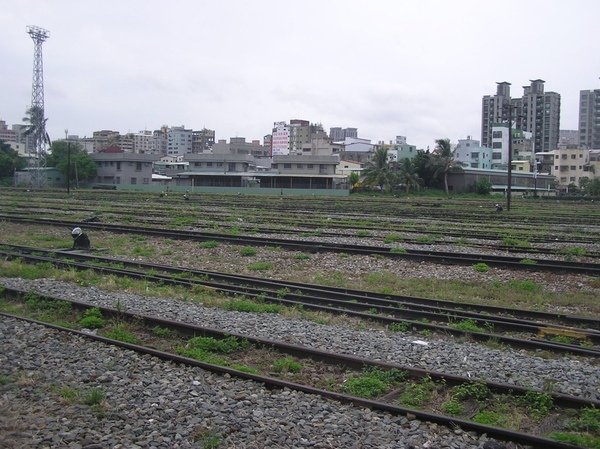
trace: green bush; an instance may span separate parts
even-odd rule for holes
[[[276,372],[283,372],[298,373],[302,370],[302,365],[294,360],[291,356],[289,356],[284,358],[278,359],[273,362],[273,367]]]
[[[487,272],[491,269],[490,268],[486,263],[481,262],[474,265],[473,266],[474,270],[478,272]]]
[[[255,248],[254,247],[246,246],[240,249],[240,255],[244,257],[247,257],[256,255],[257,252]]]
[[[105,325],[105,321],[102,317],[102,313],[99,308],[95,307],[93,308],[87,309],[84,313],[82,318],[80,319],[79,324],[84,328],[91,329],[95,329],[103,327]]]
[[[217,241],[212,240],[208,240],[208,241],[201,242],[199,245],[201,248],[208,249],[214,248],[220,245],[219,244]]]
[[[491,192],[492,188],[492,183],[487,179],[481,179],[475,183],[475,192],[480,195],[487,195]]]

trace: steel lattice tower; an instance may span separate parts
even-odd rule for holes
[[[49,141],[45,127],[46,122],[44,108],[43,62],[42,51],[42,44],[49,36],[49,31],[37,26],[27,26],[27,31],[34,43],[34,57],[31,107],[29,111],[30,117],[31,136],[33,137],[33,145],[35,153],[35,168],[32,174],[32,182],[35,186],[40,187],[45,183],[46,175],[43,171],[45,167],[46,155],[46,143]]]

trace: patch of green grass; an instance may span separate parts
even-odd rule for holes
[[[390,253],[395,254],[407,254],[408,251],[405,248],[401,247],[394,247],[390,249]]]
[[[585,248],[579,247],[570,247],[562,250],[560,251],[563,253],[569,256],[583,256],[587,255],[587,251]]]
[[[452,398],[458,401],[463,401],[468,399],[472,399],[478,401],[482,401],[486,399],[491,396],[491,392],[489,388],[486,384],[478,382],[471,383],[466,383],[458,385],[452,388],[451,392]]]
[[[204,249],[210,249],[215,248],[219,246],[219,242],[213,240],[209,240],[200,243],[199,246]]]
[[[131,332],[125,323],[119,323],[110,329],[105,331],[103,334],[105,336],[112,339],[127,343],[136,344],[140,342],[138,338]]]
[[[399,322],[397,323],[391,323],[388,327],[389,330],[393,332],[407,332],[409,329],[409,323]]]
[[[564,432],[554,432],[548,435],[553,440],[566,443],[569,443],[575,446],[583,448],[600,449],[600,437],[590,436],[592,435],[570,433]]]
[[[527,248],[531,246],[530,242],[526,240],[516,238],[512,237],[504,237],[502,240],[503,245],[506,246],[514,247],[519,248]]]
[[[302,369],[302,365],[298,362],[294,360],[292,356],[286,356],[288,357],[278,359],[273,362],[273,367],[274,371],[281,373],[285,372],[294,373],[299,373]]]
[[[104,327],[106,323],[102,316],[102,313],[99,308],[93,307],[85,311],[82,318],[80,319],[79,323],[83,328],[90,329],[96,329]]]
[[[311,259],[310,255],[309,255],[305,253],[299,253],[295,255],[294,254],[294,259],[299,260],[307,260]]]
[[[473,421],[480,424],[498,427],[507,427],[508,423],[507,418],[504,414],[497,412],[483,410],[485,411],[480,411],[473,417]]]
[[[432,394],[435,388],[435,384],[430,376],[426,376],[417,382],[409,382],[399,399],[402,404],[414,407],[421,407],[430,400]]]
[[[391,234],[387,234],[384,239],[384,243],[388,244],[403,240],[401,236],[399,234],[393,233],[389,233]]]
[[[276,293],[277,297],[278,298],[282,299],[286,297],[289,293],[290,295],[290,289],[286,287],[284,287],[279,289],[278,289]]]
[[[556,343],[573,345],[577,344],[578,340],[576,338],[564,335],[555,335],[551,337],[550,336],[549,340]]]
[[[581,410],[578,417],[570,421],[567,425],[569,430],[573,430],[589,432],[600,433],[600,409],[592,406],[593,407],[586,407]]]
[[[531,416],[538,421],[547,416],[553,408],[553,399],[551,395],[547,393],[531,391],[529,391],[519,399],[520,404],[526,407]]]
[[[154,255],[155,254],[155,250],[153,247],[149,246],[135,245],[132,250],[132,254],[137,256],[150,257]]]
[[[163,338],[168,338],[172,337],[174,333],[175,332],[168,328],[164,328],[160,326],[154,326],[156,327],[152,328],[152,332],[155,336]]]
[[[214,353],[230,353],[241,350],[246,350],[249,346],[248,341],[243,339],[242,340],[232,336],[221,339],[217,339],[212,337],[195,337],[188,340],[187,345],[188,347]]]
[[[366,237],[370,235],[370,232],[367,230],[357,230],[356,232],[356,236],[359,237]]]
[[[282,310],[282,306],[275,304],[263,304],[259,303],[246,299],[233,299],[223,305],[223,309],[242,312],[261,313],[280,313]]]
[[[196,433],[193,437],[194,442],[199,443],[202,449],[217,449],[221,444],[221,437],[216,433],[212,431],[208,430],[203,430]]]
[[[526,292],[536,293],[542,291],[543,287],[535,282],[530,280],[509,280],[508,285],[512,288]]]
[[[256,262],[248,265],[248,269],[252,271],[265,271],[270,270],[274,267],[273,266],[271,262]]]
[[[92,406],[100,404],[105,398],[105,393],[102,389],[98,388],[93,388],[85,394],[82,401],[85,405]]]
[[[416,238],[416,242],[423,244],[431,244],[435,243],[436,240],[435,237],[426,235],[421,235],[423,236],[419,236]]]
[[[486,332],[490,331],[489,327],[485,327],[478,325],[474,319],[464,319],[459,322],[453,323],[449,323],[449,327],[467,332]]]
[[[537,263],[538,262],[534,260],[529,258],[526,258],[522,259],[518,262],[524,265],[536,265]]]
[[[188,226],[192,225],[196,223],[196,219],[194,217],[184,216],[179,216],[171,219],[171,225],[175,227],[179,227]]]
[[[442,410],[446,413],[453,416],[457,416],[462,414],[466,411],[465,410],[464,406],[458,401],[454,399],[450,399],[452,400],[447,401],[442,404]]]
[[[59,389],[58,392],[59,396],[66,402],[68,403],[72,403],[79,399],[80,394],[79,391],[73,388],[67,386]]]
[[[346,392],[358,397],[372,398],[388,392],[393,385],[397,385],[406,379],[407,373],[398,369],[392,369],[387,371],[377,368],[367,368],[360,374],[349,378],[344,384],[343,388]]]
[[[480,263],[474,264],[473,267],[476,272],[488,272],[490,269],[489,265],[485,263],[481,262]]]
[[[240,249],[240,255],[244,257],[255,256],[257,252],[255,247],[245,246]]]
[[[0,385],[6,385],[14,382],[14,380],[12,377],[5,375],[0,375]]]

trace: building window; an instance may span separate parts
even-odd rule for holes
[[[304,164],[298,164],[296,165],[297,169],[304,169]]]
[[[574,171],[575,169],[576,171],[576,166],[570,166],[570,170]]]
[[[213,163],[211,162],[207,162],[206,165],[208,167],[212,167],[213,165]]]
[[[571,157],[571,159],[576,159],[576,155],[574,154],[572,154]]]
[[[497,149],[503,148],[502,147],[502,142],[493,142],[492,144],[492,148]]]
[[[272,164],[272,168],[275,169],[279,168],[278,167],[278,164]]]
[[[291,163],[284,163],[283,166],[284,164],[283,168],[286,169],[291,169],[291,165],[292,167]]]
[[[492,136],[492,138],[502,138],[502,131],[493,131]]]
[[[135,170],[137,171],[141,171],[142,169],[142,163],[140,162],[136,162],[136,166]]]
[[[498,160],[502,159],[502,154],[497,152],[494,152],[492,155],[492,159],[494,160]]]
[[[217,162],[217,167],[223,167],[223,163],[221,162]]]
[[[236,169],[236,163],[228,163],[228,171],[235,171]]]
[[[575,177],[571,177],[569,179],[571,182],[575,182],[576,178]]]
[[[313,164],[307,164],[307,169],[313,169],[314,165],[313,167]]]
[[[119,161],[120,162],[116,162],[116,170],[120,171],[121,169],[121,162]]]
[[[137,184],[137,178],[133,177],[132,176],[130,184],[131,182],[132,186],[133,184]]]

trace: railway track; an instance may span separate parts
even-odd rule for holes
[[[260,225],[265,228],[264,223],[278,223],[315,230],[324,227],[334,227],[342,229],[362,231],[379,231],[416,233],[440,237],[465,237],[463,216],[461,222],[445,217],[432,217],[437,221],[444,224],[443,229],[433,229],[430,221],[422,225],[397,222],[395,216],[381,220],[376,224],[370,224],[372,217],[355,213],[334,213],[315,218],[312,210],[301,211],[295,210],[285,216],[268,210],[250,207],[243,209],[246,221],[255,226]],[[508,235],[515,235],[517,239],[520,232],[525,232],[527,241],[531,243],[553,243],[557,242],[579,244],[597,241],[596,233],[590,230],[584,235],[575,235],[571,227],[564,227],[543,231],[539,229],[535,231],[535,235],[531,235],[531,226],[536,225],[527,219],[522,222],[515,220],[509,223],[506,231],[493,230],[489,228],[496,223],[497,215],[491,215],[479,220],[468,219],[470,225],[468,237],[486,240],[502,241]],[[50,210],[63,214],[79,213],[96,214],[99,209],[92,206],[80,207],[60,205],[27,203],[27,212],[31,214],[31,208],[39,207],[43,210]],[[159,222],[181,212],[181,208],[185,206],[189,209],[190,204],[176,204],[161,204],[161,212],[146,211],[144,217],[152,217]],[[119,216],[137,215],[137,211],[127,204],[113,204],[109,207],[103,205],[100,210],[104,213]],[[222,225],[232,218],[227,212],[219,212],[202,210],[200,219],[209,217],[218,221]],[[11,211],[5,208],[6,215],[24,214]],[[504,245],[508,251],[522,249]],[[203,204],[194,206],[206,209],[207,205]],[[592,218],[588,226],[595,226]],[[11,207],[11,202],[5,202],[5,206]],[[431,218],[421,215],[420,220]],[[281,228],[274,228],[280,232],[286,232]],[[306,218],[309,211],[312,218]],[[405,221],[407,217],[403,215],[401,220]],[[456,230],[456,226],[462,229]]]
[[[404,330],[427,330],[454,336],[467,337],[483,342],[494,340],[514,347],[596,357],[600,355],[600,320],[565,315],[468,304],[414,297],[376,294],[372,292],[352,290],[243,276],[150,263],[135,262],[90,254],[6,245],[0,245],[0,254],[7,258],[26,260],[35,263],[50,263],[58,267],[95,270],[100,272],[166,284],[190,286],[201,285],[230,296],[242,295],[259,300],[331,313],[348,315],[381,323],[389,327]]]
[[[474,379],[422,370],[404,366],[307,348],[282,342],[227,333],[214,329],[161,319],[145,315],[131,314],[119,309],[101,308],[103,318],[116,320],[121,327],[125,323],[134,323],[137,328],[154,329],[170,330],[169,336],[186,339],[189,343],[202,337],[220,340],[230,339],[244,340],[255,346],[304,360],[309,359],[318,364],[326,364],[347,370],[346,376],[350,378],[352,372],[380,370],[386,373],[402,373],[402,380],[371,399],[346,393],[343,389],[324,389],[315,386],[315,379],[310,383],[299,383],[260,373],[251,373],[223,364],[217,365],[193,358],[188,354],[181,355],[168,350],[164,350],[154,334],[150,339],[150,346],[142,341],[136,344],[79,331],[33,320],[37,323],[65,332],[76,334],[108,344],[122,347],[158,357],[162,359],[199,367],[214,372],[256,381],[270,388],[288,388],[359,406],[388,412],[394,415],[412,414],[419,419],[450,426],[459,426],[465,430],[484,433],[495,438],[528,445],[536,448],[567,449],[575,446],[546,438],[542,435],[534,435],[515,430],[480,424],[471,420],[428,411],[427,406],[421,409],[398,404],[400,392],[410,383],[432,382],[440,388],[460,390],[462,386],[483,388],[496,398],[521,403],[539,393],[512,385],[481,381],[474,383]],[[546,394],[551,400],[555,413],[572,415],[583,408],[592,409],[600,405],[597,401],[560,394]],[[71,306],[78,311],[90,310],[90,305],[70,300]],[[2,294],[22,299],[26,292],[7,289]],[[57,302],[56,298],[37,295],[38,304],[44,301]],[[33,321],[29,318],[2,313],[3,315]]]
[[[268,238],[249,236],[242,236],[194,231],[187,231],[153,227],[142,227],[101,223],[39,219],[29,219],[3,216],[6,221],[57,226],[68,228],[83,226],[87,228],[119,233],[127,233],[165,237],[175,239],[189,239],[201,241],[212,240],[234,244],[261,246],[271,246],[306,252],[334,252],[352,254],[377,255],[381,256],[439,263],[471,265],[479,263],[484,263],[491,266],[522,270],[547,271],[566,273],[576,273],[590,275],[600,275],[600,264],[524,258],[505,256],[408,249],[400,251],[396,251],[392,248],[373,246],[342,244],[278,238]]]
[[[555,243],[556,239],[530,239],[521,247],[519,239],[507,239],[516,241],[511,245],[498,243],[504,239],[483,233],[479,236],[473,235],[474,231],[470,231],[470,237],[490,241],[490,243],[470,242],[465,241],[463,233],[455,232],[405,228],[399,229],[391,224],[386,226],[386,231],[396,244],[424,245],[439,244],[457,245],[464,249],[469,248],[485,249],[495,251],[500,251],[511,254],[531,254],[550,255],[564,259],[572,256],[567,248],[561,248],[557,249],[531,246],[531,243]],[[340,229],[341,231],[324,231],[321,225],[292,219],[284,220],[280,218],[279,222],[288,220],[292,227],[270,227],[264,223],[272,223],[274,219],[252,219],[248,222],[238,223],[233,223],[223,220],[218,226],[222,230],[240,231],[246,233],[297,235],[351,239],[359,237],[363,239],[380,241],[385,238],[380,235],[372,235],[366,230],[382,232],[382,227],[368,226],[359,227],[337,223],[329,224],[330,227]],[[169,219],[163,214],[148,212],[143,220],[145,225],[164,226],[168,223]],[[212,229],[214,216],[205,214],[202,218],[197,220],[192,226]],[[39,218],[39,214],[15,214],[4,212],[1,216],[19,219],[26,219]],[[600,258],[600,253],[581,250],[581,255],[590,260]],[[568,238],[560,243],[591,243],[583,238],[579,239]],[[413,234],[418,234],[418,236],[397,235],[397,232]],[[448,237],[460,238],[461,241],[447,240]],[[572,251],[577,254],[577,247]]]

